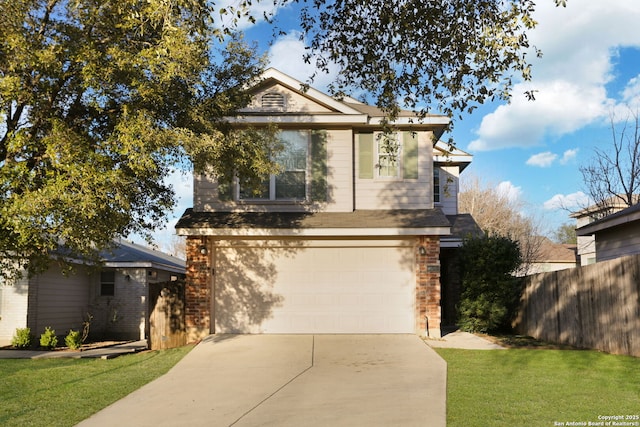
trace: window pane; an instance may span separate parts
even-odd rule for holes
[[[115,280],[115,271],[113,270],[107,270],[105,271],[101,271],[100,275],[101,279],[101,282],[114,282]]]
[[[305,199],[305,171],[288,171],[276,176],[276,199]]]
[[[100,294],[102,296],[114,296],[115,294],[115,284],[113,283],[101,283],[101,287]]]
[[[280,131],[280,138],[283,144],[283,151],[274,158],[281,170],[280,174],[271,176],[269,180],[264,181],[258,189],[252,190],[240,183],[239,194],[239,200],[302,200],[306,199],[306,193],[307,167],[309,159],[310,132],[305,130],[293,131]]]
[[[100,296],[115,296],[115,270],[105,270],[100,273]]]
[[[397,134],[386,135],[380,134],[377,139],[378,159],[378,177],[399,177],[399,162],[400,146]]]
[[[239,199],[269,199],[269,191],[270,181],[265,179],[259,188],[253,189],[249,189],[242,185],[240,187],[239,195]]]
[[[398,176],[397,159],[395,159],[391,156],[387,155],[379,155],[379,177],[394,177]]]
[[[304,131],[281,131],[281,138],[284,144],[284,149],[278,156],[276,160],[284,172],[275,177],[275,199],[304,199],[306,196],[306,173],[308,153],[308,132]]]

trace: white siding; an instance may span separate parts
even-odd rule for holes
[[[355,173],[356,209],[366,210],[383,209],[433,209],[433,165],[432,132],[418,132],[418,151],[419,155],[418,166],[418,180],[388,179],[359,179],[359,165],[355,161]],[[355,148],[357,154],[359,141],[356,137]]]
[[[200,175],[194,177],[194,210],[204,212],[220,210],[225,211],[273,211],[284,212],[315,211],[320,210],[334,212],[353,211],[353,178],[352,169],[353,161],[352,134],[351,130],[327,130],[327,178],[328,198],[326,202],[300,203],[288,203],[284,202],[270,203],[266,202],[254,203],[248,202],[244,203],[226,202],[218,200],[217,185],[214,178]]]
[[[17,328],[23,328],[27,327],[28,291],[28,283],[27,279],[22,279],[14,283],[8,283],[0,284],[0,346],[6,345],[10,344]]]
[[[593,235],[588,236],[577,236],[577,246],[578,254],[580,257],[581,265],[588,265],[594,263],[596,258],[596,250],[595,239]]]
[[[440,203],[435,205],[442,208],[443,212],[447,215],[457,215],[458,213],[459,174],[459,166],[444,166],[440,168]]]
[[[353,211],[353,134],[351,130],[335,130],[328,133],[327,150],[327,162],[328,170],[327,177],[328,201],[323,210],[331,212],[346,212]]]

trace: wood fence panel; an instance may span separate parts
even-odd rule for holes
[[[173,348],[182,346],[186,344],[185,309],[185,291],[184,282],[179,281],[175,282],[152,283],[149,288],[150,312],[150,321],[149,348],[153,350]]]
[[[519,332],[543,340],[585,348],[597,349],[615,354],[626,354],[640,357],[640,254],[586,266],[529,276],[522,296],[520,311],[514,325]]]

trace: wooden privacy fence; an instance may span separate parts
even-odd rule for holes
[[[527,277],[519,313],[514,326],[518,332],[542,340],[584,348],[596,349],[615,354],[624,354],[640,357],[640,255],[636,255],[571,269],[538,274]]]
[[[149,289],[150,317],[149,348],[153,350],[172,348],[186,345],[185,311],[185,286],[184,281],[175,281],[150,284]]]

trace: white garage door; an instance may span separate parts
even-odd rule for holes
[[[293,246],[238,248],[220,248],[216,250],[216,273],[214,281],[216,333],[414,333],[414,256],[412,247],[386,247],[372,246],[362,247],[311,247],[300,249]]]

